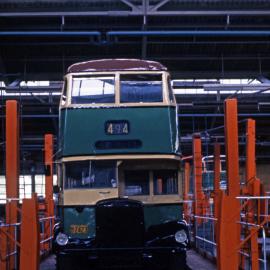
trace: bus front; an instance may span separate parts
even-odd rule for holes
[[[134,265],[146,265],[155,263],[166,268],[175,269],[176,261],[180,262],[182,267],[186,267],[185,254],[189,241],[187,227],[182,218],[182,184],[180,171],[178,134],[177,111],[168,73],[162,66],[153,65],[154,62],[139,60],[130,67],[130,63],[125,63],[123,69],[123,60],[116,60],[112,63],[104,60],[104,67],[97,61],[89,61],[87,65],[76,66],[67,74],[60,104],[60,141],[58,166],[60,194],[59,205],[61,221],[55,231],[55,247],[58,269],[75,269],[92,263],[99,266]],[[145,68],[141,69],[143,63]]]

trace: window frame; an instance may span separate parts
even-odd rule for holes
[[[95,77],[100,78],[100,77],[104,79],[106,77],[112,77],[114,82],[114,87],[113,91],[114,100],[116,100],[116,93],[117,77],[115,73],[110,73],[106,74],[103,74],[103,77],[101,74],[97,74],[97,76],[96,77],[93,73],[92,76],[79,76],[81,75],[76,76],[72,76],[71,80],[70,97],[71,104],[76,105],[82,105],[80,106],[87,105],[93,105],[98,104],[96,105],[109,104],[115,104],[111,102],[107,103],[100,102],[84,103],[72,103],[72,99],[77,96],[73,96],[74,87],[73,89],[74,81],[74,79],[77,78],[77,79],[90,77],[94,78]],[[89,93],[89,97],[91,94],[92,93]],[[82,96],[78,96],[76,97],[80,97]],[[93,97],[95,96],[93,95],[92,95]]]
[[[115,176],[117,180],[117,184],[116,187],[100,187],[82,188],[75,187],[71,188],[66,188],[67,175],[66,174],[66,163],[81,162],[86,161],[90,162],[91,161],[96,161],[98,160],[94,160],[88,159],[90,160],[75,160],[67,161],[62,163],[62,189],[63,191],[72,190],[97,190],[110,189],[114,189],[119,190],[119,186],[118,171],[118,167],[117,160],[113,160],[116,162],[115,172]],[[111,161],[109,160],[104,160],[106,161]],[[104,161],[103,160],[99,160],[102,161]]]
[[[60,109],[69,107],[74,108],[82,107],[85,108],[109,107],[141,107],[172,106],[176,106],[175,101],[171,102],[169,96],[168,82],[169,78],[169,73],[165,71],[139,71],[133,70],[135,71],[131,71],[99,72],[93,72],[71,73],[66,75],[65,78],[67,81],[67,98],[65,103],[63,106],[60,101]],[[120,75],[124,74],[152,74],[156,75],[161,74],[162,76],[162,81],[163,89],[162,93],[163,101],[161,102],[148,102],[142,103],[138,102],[134,103],[120,103]],[[115,103],[100,103],[78,104],[72,104],[72,83],[73,77],[77,77],[92,76],[90,75],[96,76],[101,75],[99,76],[115,75]],[[61,101],[62,99],[63,92],[62,90]],[[175,96],[174,99],[175,100]]]
[[[148,194],[141,194],[131,195],[127,195],[125,194],[126,190],[125,187],[126,189],[126,180],[124,177],[124,183],[123,183],[124,185],[123,196],[128,197],[148,197],[152,196],[152,183],[151,179],[152,175],[152,170],[143,169],[139,170],[135,170],[137,169],[133,170],[125,170],[130,172],[135,171],[147,171],[148,177]],[[124,170],[124,174],[125,176],[125,172]]]
[[[153,176],[153,196],[174,196],[180,194],[179,181],[179,171],[176,169],[165,169],[157,170],[159,169],[154,169],[152,170]],[[155,191],[155,173],[158,171],[174,171],[176,174],[177,191],[176,193],[168,193],[156,194]]]
[[[152,74],[138,73],[126,74],[120,73],[119,76],[119,90],[120,104],[146,104],[144,103],[159,104],[164,103],[164,102],[166,98],[166,88],[164,82],[164,74],[160,74],[160,73],[155,74],[151,73]],[[136,101],[130,102],[121,102],[121,93],[122,95],[121,88],[121,76],[130,75],[139,75],[141,74],[157,76],[161,76],[161,95],[162,101],[158,101],[144,102],[134,102]]]
[[[61,93],[60,103],[60,107],[66,107],[64,106],[68,105],[69,102],[68,101],[69,98],[68,97],[69,93],[68,95],[69,91],[69,81],[67,77],[65,77],[64,80]],[[64,98],[65,95],[65,100]]]

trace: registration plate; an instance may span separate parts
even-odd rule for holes
[[[106,122],[105,129],[107,134],[112,135],[125,135],[129,133],[129,123],[130,122],[122,120],[124,121],[110,121]]]
[[[88,226],[86,225],[70,225],[70,232],[73,234],[84,234],[88,233]]]

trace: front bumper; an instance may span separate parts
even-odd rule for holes
[[[167,265],[172,254],[178,254],[183,260],[183,266],[186,262],[186,247],[171,246],[173,247],[145,247],[127,248],[129,247],[121,248],[63,248],[56,252],[57,257],[62,258],[72,259],[83,264],[92,264],[96,265],[100,267],[111,268],[115,268],[135,266],[154,266],[156,270],[156,268],[161,267],[161,268]]]

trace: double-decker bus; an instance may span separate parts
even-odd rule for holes
[[[60,223],[55,228],[54,250],[57,258],[57,269],[83,269],[83,266],[112,267],[118,269],[122,266],[148,266],[152,269],[189,269],[186,263],[186,251],[189,245],[189,240],[187,224],[182,219],[182,185],[180,171],[180,159],[176,101],[170,83],[170,76],[165,67],[157,62],[132,59],[108,59],[106,60],[94,60],[75,64],[69,67],[64,83],[60,104],[60,119],[58,168],[59,202]]]

